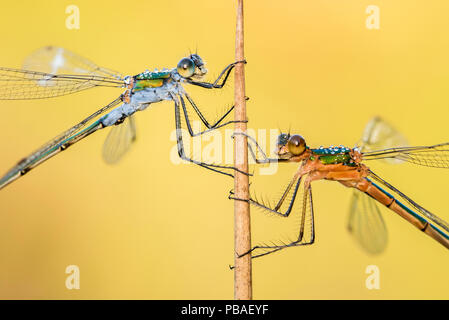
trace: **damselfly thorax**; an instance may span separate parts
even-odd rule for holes
[[[174,72],[167,71],[163,72],[150,72],[148,71],[131,78],[122,98],[123,104],[112,110],[101,119],[101,122],[105,127],[118,124],[125,118],[130,116],[136,112],[145,110],[151,104],[163,101],[172,101],[179,95],[184,95],[186,93],[181,84],[181,77]]]
[[[316,180],[330,180],[342,182],[352,180],[358,180],[369,176],[369,168],[365,165],[361,163],[362,155],[357,148],[349,148],[342,146],[335,147],[333,146],[327,148],[321,147],[317,149],[311,149],[306,147],[300,155],[293,155],[287,145],[280,144],[278,147],[277,153],[281,159],[284,159],[289,162],[302,162],[297,175],[307,175],[306,184]],[[295,136],[288,138],[294,140]],[[298,136],[298,140],[303,139]]]

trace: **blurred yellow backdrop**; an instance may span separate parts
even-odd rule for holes
[[[113,299],[231,299],[233,295],[233,273],[227,268],[233,261],[233,203],[226,198],[233,181],[195,166],[175,165],[168,161],[173,142],[168,139],[174,127],[172,103],[162,102],[137,115],[139,138],[128,156],[116,166],[106,165],[101,158],[101,146],[107,132],[100,132],[52,159],[0,192],[0,298]],[[293,128],[305,137],[309,145],[354,145],[370,117],[380,115],[407,136],[412,146],[447,142],[449,63],[448,18],[449,2],[441,0],[417,1],[334,1],[260,0],[245,2],[245,44],[249,127],[254,128]],[[235,1],[55,1],[11,1],[2,6],[0,24],[2,43],[0,66],[20,67],[24,58],[35,49],[50,44],[68,48],[104,66],[129,74],[136,74],[148,68],[174,67],[180,58],[197,47],[212,74],[216,74],[234,58]],[[254,298],[259,299],[348,299],[449,298],[449,256],[447,250],[388,210],[382,209],[389,231],[389,247],[380,257],[367,256],[351,239],[345,228],[351,191],[336,183],[320,182],[314,184],[314,196],[317,234],[314,246],[290,249],[253,261]],[[23,156],[116,97],[121,90],[105,88],[42,101],[0,101],[0,169],[5,172]],[[407,165],[393,166],[379,164],[372,167],[394,185],[431,211],[449,221],[449,203],[446,199],[449,171]],[[80,266],[81,290],[67,290],[65,268],[72,264]],[[208,90],[195,90],[203,105],[213,111],[227,103]],[[72,3],[80,8],[80,30],[67,30],[65,8]],[[368,30],[365,25],[367,5],[377,5],[380,9],[380,30]],[[378,265],[380,272],[380,290],[368,290],[365,286],[367,265]]]

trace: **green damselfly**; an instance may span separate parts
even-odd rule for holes
[[[125,88],[124,92],[116,99],[50,141],[27,157],[23,159],[0,179],[0,189],[22,176],[39,164],[100,129],[107,127],[112,127],[103,147],[103,158],[109,163],[115,163],[125,154],[136,137],[134,114],[147,108],[151,104],[166,100],[173,101],[175,109],[175,122],[178,154],[182,159],[219,173],[231,176],[234,167],[207,163],[190,158],[184,150],[180,118],[184,117],[190,136],[194,137],[235,122],[236,121],[225,121],[235,106],[229,107],[214,124],[208,121],[192,98],[184,88],[185,83],[208,89],[222,89],[236,63],[246,63],[243,61],[232,63],[225,67],[214,82],[204,82],[200,80],[208,73],[204,61],[197,53],[181,59],[176,68],[148,71],[132,76],[123,76],[118,72],[104,68],[64,48],[48,46],[36,51],[27,58],[23,68],[28,70],[0,68],[0,100],[41,99],[65,95],[96,87]],[[206,128],[199,132],[193,132],[186,106],[186,99]]]

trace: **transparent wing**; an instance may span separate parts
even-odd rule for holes
[[[429,146],[408,147],[405,138],[385,122],[379,118],[373,118],[368,124],[361,140],[361,148],[363,152],[363,160],[375,160],[382,159],[391,162],[408,162],[424,166],[440,168],[449,168],[449,143],[445,143]]]
[[[58,47],[47,46],[37,50],[26,58],[23,65],[23,69],[0,68],[0,99],[7,100],[49,98],[73,93],[98,86],[117,87],[124,87],[125,85],[119,73],[99,66],[89,60],[78,55],[66,49]]]
[[[379,117],[373,117],[368,123],[365,128],[361,138],[358,144],[359,148],[361,152],[367,152],[375,150],[391,148],[396,147],[405,147],[409,145],[407,139],[389,124],[383,120]],[[395,159],[386,159],[387,162],[394,163],[398,163],[402,161]]]
[[[132,115],[127,118],[119,125],[113,126],[108,135],[103,146],[103,153],[102,151],[103,158],[106,163],[113,164],[117,163],[129,149],[136,138],[136,130],[134,117]]]
[[[47,98],[65,95],[84,90],[97,86],[116,87],[124,87],[124,81],[93,75],[58,75],[34,71],[14,69],[0,67],[0,100],[33,99]]]
[[[93,75],[114,81],[122,79],[122,75],[115,71],[102,67],[87,59],[62,47],[51,46],[47,46],[38,49],[29,55],[25,60],[23,66],[24,69],[33,70],[53,74]],[[130,147],[136,136],[136,131],[134,117],[130,116],[124,120],[122,124],[112,127],[107,137],[103,146],[103,157],[106,162],[112,164],[118,162]]]
[[[385,250],[388,240],[388,234],[385,224],[375,200],[364,194],[358,191],[354,191],[352,196],[351,205],[347,228],[349,232],[353,235],[355,239],[362,247],[366,252],[373,254],[379,254]]]
[[[372,151],[363,154],[363,160],[394,159],[400,160],[423,166],[439,168],[449,168],[449,143],[443,143],[438,145],[428,146],[394,148]]]
[[[257,245],[253,249],[252,258],[263,256],[280,250],[288,247],[308,245],[314,243],[314,223],[312,193],[310,185],[305,185],[306,177],[300,177],[296,175],[293,178],[281,192],[273,201],[258,199],[252,196],[250,202],[255,207],[268,214],[268,221],[262,224],[260,220],[252,225],[253,231],[254,241]]]
[[[378,254],[385,250],[388,239],[388,233],[384,222],[378,207],[373,199],[366,195],[362,194],[358,190],[353,190],[353,192],[348,220],[348,230],[365,251],[372,254]],[[376,149],[403,146],[409,145],[406,138],[386,122],[379,117],[374,117],[367,124],[358,145],[360,151],[365,153]],[[399,159],[389,158],[385,158],[386,161],[393,164],[403,162]]]
[[[72,52],[64,48],[52,46],[46,46],[36,50],[32,53],[24,60],[23,69],[43,72],[53,74],[83,74],[96,75],[107,78],[122,79],[122,75],[117,72],[97,65],[91,61]]]

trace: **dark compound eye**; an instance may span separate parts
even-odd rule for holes
[[[287,143],[288,139],[288,135],[283,133],[278,136],[277,144],[280,146],[285,146]]]
[[[197,67],[198,65],[198,67],[203,65],[204,63],[202,59],[199,55],[195,54],[191,54],[190,57],[190,59],[194,62]]]
[[[290,153],[296,156],[299,155],[300,155],[304,152],[306,148],[306,144],[304,139],[302,136],[298,135],[294,135],[290,137],[287,143],[287,146]]]
[[[194,74],[195,70],[195,66],[194,61],[188,58],[184,58],[180,60],[177,66],[177,71],[182,77],[187,78],[191,77]]]

